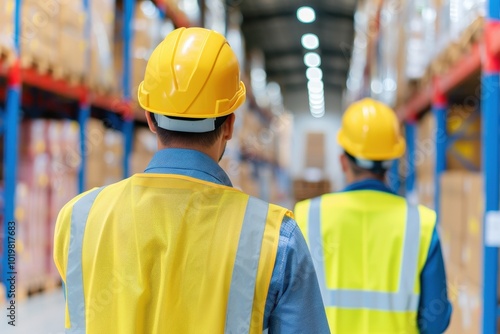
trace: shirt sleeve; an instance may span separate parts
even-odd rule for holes
[[[421,292],[418,315],[418,323],[421,334],[434,334],[443,333],[449,325],[452,311],[452,306],[448,299],[447,290],[445,268],[438,234],[435,227],[432,237],[427,260],[420,277],[421,283]]]
[[[312,259],[303,236],[295,221],[289,217],[285,217],[281,229],[276,261],[272,277],[266,305],[264,320],[264,329],[268,328],[270,334],[283,333],[289,334],[298,333],[330,333],[323,303]]]

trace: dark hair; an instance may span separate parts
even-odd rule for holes
[[[365,174],[369,174],[375,177],[375,178],[379,178],[383,179],[384,178],[387,171],[387,169],[383,168],[381,164],[381,161],[376,161],[375,164],[375,168],[369,169],[363,168],[358,165],[356,161],[356,158],[347,152],[345,150],[344,153],[348,158],[349,164],[354,175],[356,176],[360,176]]]
[[[199,133],[183,132],[167,130],[159,127],[154,114],[150,112],[150,115],[160,141],[163,145],[168,146],[175,144],[180,145],[188,145],[197,144],[204,147],[210,147],[219,139],[222,134],[222,126],[225,122],[229,115],[224,116],[217,118],[216,123],[216,129],[212,131],[203,133]],[[174,118],[176,119],[187,120],[186,118]]]

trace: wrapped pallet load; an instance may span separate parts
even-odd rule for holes
[[[21,16],[22,14],[21,62],[23,67],[36,67],[40,72],[44,73],[54,69],[59,66],[59,59],[60,55],[56,47],[59,39],[59,34],[60,28],[58,18],[62,7],[57,2],[53,2],[36,0],[23,0]]]
[[[86,28],[88,18],[83,5],[83,1],[62,1],[60,4],[60,11],[59,20],[60,28],[58,32],[59,37],[58,42],[58,48],[60,57],[59,62],[60,69],[55,72],[56,77],[65,77],[72,81],[79,81],[86,78],[88,70],[89,61],[88,56],[88,49],[89,45]]]
[[[4,4],[0,8],[0,22],[3,22],[0,25],[0,55],[5,55],[9,57],[9,61],[13,59],[13,50],[14,48],[12,36],[13,34],[14,0],[4,0]]]
[[[91,0],[91,49],[90,85],[95,91],[104,92],[115,91],[119,81],[115,74],[113,62],[114,45],[115,39],[115,0]]]

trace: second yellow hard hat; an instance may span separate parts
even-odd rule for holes
[[[391,160],[399,158],[404,154],[406,146],[405,141],[400,132],[400,125],[395,113],[391,108],[384,104],[370,98],[366,98],[352,104],[345,112],[343,116],[341,128],[338,133],[337,140],[340,146],[349,154],[357,158],[375,161]]]

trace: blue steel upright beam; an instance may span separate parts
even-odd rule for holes
[[[134,8],[135,0],[124,0],[124,7],[123,30],[124,49],[123,52],[123,89],[124,99],[127,107],[125,108],[123,128],[122,128],[125,144],[123,158],[123,177],[126,178],[130,175],[130,157],[132,149],[134,122],[133,112],[130,107],[131,97],[131,50],[133,35],[132,26],[134,14]]]
[[[410,199],[415,200],[415,187],[416,177],[415,162],[416,140],[416,120],[409,120],[405,125],[405,129],[407,145],[407,164],[406,187],[406,196]]]
[[[87,138],[86,134],[87,124],[90,117],[90,106],[88,101],[81,99],[79,107],[78,121],[80,129],[80,145],[81,159],[79,168],[78,181],[78,190],[80,194],[86,190],[86,164],[88,152],[87,151],[87,144],[86,140]]]
[[[488,4],[485,34],[485,54],[483,66],[481,91],[482,97],[481,110],[483,118],[482,123],[482,161],[485,179],[484,183],[485,191],[485,213],[499,210],[499,204],[500,194],[499,190],[500,176],[500,59],[493,53],[491,45],[493,41],[490,32],[494,29],[500,29],[500,2],[496,0],[489,0]],[[497,333],[497,292],[498,270],[498,246],[484,244],[483,275],[483,334],[492,334]],[[483,241],[487,232],[484,228]]]
[[[441,194],[440,179],[442,172],[444,172],[446,168],[447,131],[447,126],[446,122],[447,118],[447,110],[448,106],[447,99],[442,92],[435,81],[434,88],[434,95],[432,105],[432,111],[435,117],[436,122],[435,145],[436,154],[435,159],[434,184],[435,184],[434,206],[437,216],[437,220],[439,223],[440,207],[440,198]]]
[[[389,185],[389,186],[394,192],[399,193],[400,185],[399,164],[399,159],[396,160],[395,159],[388,174],[387,181]]]
[[[7,287],[7,273],[17,271],[10,269],[8,261],[8,238],[9,234],[8,223],[15,220],[15,204],[18,163],[18,139],[20,115],[21,92],[20,55],[20,21],[22,0],[16,0],[14,14],[14,45],[16,56],[16,60],[13,66],[9,69],[6,103],[6,110],[4,140],[4,177],[5,181],[4,200],[4,222],[2,256],[2,283]]]
[[[80,131],[80,148],[81,158],[78,176],[78,190],[80,194],[86,190],[86,170],[88,152],[87,149],[87,138],[86,134],[87,124],[90,117],[90,106],[88,92],[84,92],[84,96],[80,96],[79,107],[78,120]],[[85,52],[85,61],[87,65],[87,68],[90,68],[90,60],[91,56],[90,52],[91,34],[91,12],[89,0],[83,0],[83,5],[86,16],[85,29],[85,38],[88,43]]]

